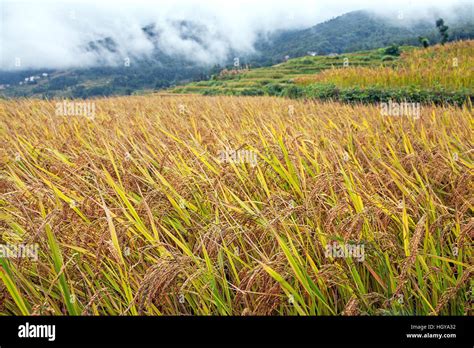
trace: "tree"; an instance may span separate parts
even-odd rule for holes
[[[430,44],[429,40],[425,37],[419,36],[418,39],[421,45],[425,48],[427,48]]]
[[[385,51],[384,51],[386,55],[397,56],[401,55],[400,54],[399,46],[395,44],[393,44],[385,49]]]
[[[448,40],[448,35],[449,37],[447,30],[448,32],[449,27],[444,24],[444,20],[441,18],[439,18],[436,22],[436,26],[438,29],[441,36],[441,44],[444,45]]]

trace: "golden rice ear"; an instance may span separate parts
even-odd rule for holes
[[[236,295],[235,300],[235,305],[245,305],[248,312],[254,315],[270,315],[274,314],[280,304],[284,295],[280,284],[272,278],[262,266],[258,265],[250,272],[245,271],[239,274],[241,281],[238,286],[239,290]],[[284,262],[283,255],[276,255],[273,261],[268,261],[268,265],[279,271],[282,274],[289,275],[288,271],[285,271],[286,266]]]
[[[343,316],[356,316],[360,314],[359,305],[359,299],[358,301],[357,297],[353,296],[347,303],[342,313]]]
[[[244,308],[244,309],[241,314],[241,316],[251,316],[253,315],[252,311],[248,308]]]
[[[474,274],[474,268],[472,267],[465,272],[461,278],[457,281],[455,285],[447,289],[440,299],[436,308],[429,315],[438,315],[443,308],[445,306],[457,295],[459,291],[471,281]],[[463,315],[468,315],[472,314],[472,309],[470,306]]]
[[[139,311],[142,315],[145,309],[151,302],[156,300],[158,305],[163,305],[167,295],[172,294],[176,295],[180,292],[178,290],[182,284],[186,281],[187,277],[193,272],[191,261],[191,258],[179,256],[173,258],[159,259],[157,263],[148,269],[142,281],[137,293],[137,300]]]

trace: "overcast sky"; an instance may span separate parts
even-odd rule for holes
[[[285,0],[153,0],[86,0],[78,1],[70,0],[22,1],[0,0],[1,21],[0,30],[0,69],[15,69],[15,59],[20,58],[22,68],[60,68],[98,65],[97,56],[83,49],[88,42],[110,36],[119,45],[119,56],[132,58],[145,56],[151,53],[152,46],[140,28],[151,23],[157,24],[163,31],[161,46],[169,53],[182,54],[198,61],[213,63],[224,59],[230,50],[251,51],[258,33],[269,32],[279,29],[305,28],[353,10],[369,9],[394,18],[402,11],[406,19],[423,16],[431,8],[443,9],[446,13],[454,4],[470,2],[465,0],[411,0],[384,1],[378,0]],[[174,27],[169,24],[176,20],[190,20],[204,24],[210,29],[203,39],[206,49],[189,40],[180,39]],[[110,64],[115,64],[115,57],[102,56]]]

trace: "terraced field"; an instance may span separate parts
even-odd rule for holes
[[[170,92],[179,93],[220,94],[249,94],[258,90],[262,94],[269,88],[278,88],[282,89],[293,84],[296,78],[310,77],[324,70],[333,68],[344,67],[345,58],[347,61],[346,66],[360,66],[364,67],[383,66],[391,66],[395,64],[399,56],[387,56],[384,49],[377,50],[363,51],[355,53],[329,56],[308,56],[300,58],[289,59],[288,61],[271,67],[252,69],[245,71],[237,75],[221,76],[217,76],[213,79],[209,81],[202,81],[181,86],[171,89]],[[408,47],[400,47],[401,51],[406,52],[414,48]]]

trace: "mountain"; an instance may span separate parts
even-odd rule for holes
[[[84,49],[97,55],[102,61],[102,66],[91,68],[82,68],[59,70],[0,71],[0,95],[9,97],[26,96],[51,97],[70,97],[83,98],[91,96],[122,95],[141,92],[147,90],[157,90],[187,82],[205,80],[226,66],[231,66],[235,57],[239,57],[242,65],[248,64],[254,67],[272,65],[282,62],[286,59],[308,55],[352,52],[388,46],[394,43],[401,45],[419,45],[418,36],[428,37],[431,43],[437,43],[438,35],[434,20],[443,14],[434,13],[422,21],[413,22],[382,17],[366,11],[354,11],[302,30],[289,30],[276,32],[268,37],[262,34],[255,44],[256,53],[230,52],[220,65],[205,64],[194,61],[193,57],[187,57],[175,52],[168,52],[161,46],[162,36],[167,34],[160,27],[154,24],[147,25],[142,29],[147,39],[153,46],[153,53],[147,58],[135,59],[133,64],[129,66],[123,64],[117,45],[112,38],[107,37],[88,43]],[[209,50],[209,40],[219,40],[219,36],[214,36],[205,25],[196,21],[176,21],[169,23],[180,38],[201,50]],[[450,27],[449,32],[451,40],[474,38],[474,24],[469,11],[459,11],[457,17],[447,18],[446,22]],[[111,61],[117,63],[115,66],[108,66]]]

